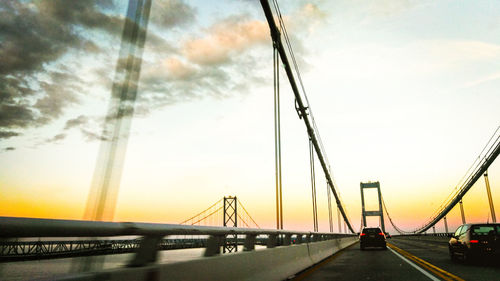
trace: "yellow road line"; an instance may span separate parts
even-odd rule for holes
[[[421,266],[435,275],[447,281],[465,281],[465,280],[442,269],[430,263],[411,254],[389,243],[386,244],[392,249],[398,252],[398,253],[415,262]]]
[[[351,245],[343,249],[342,249],[328,258],[315,265],[309,269],[300,274],[294,278],[292,279],[295,281],[297,281],[302,280],[308,276],[327,263],[331,262],[333,260],[337,257],[345,250],[358,243],[355,243]]]

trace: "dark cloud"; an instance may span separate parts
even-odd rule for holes
[[[103,140],[107,139],[103,133],[97,133],[102,131],[102,125],[103,121],[102,118],[92,118],[84,115],[80,115],[76,117],[67,120],[63,129],[62,132],[48,139],[44,142],[48,143],[57,142],[62,140],[66,138],[69,130],[76,129],[80,132],[86,141]]]
[[[104,141],[109,139],[102,134],[101,133],[97,133],[88,129],[82,128],[81,131],[82,135],[83,134],[87,141],[95,141],[97,140]]]
[[[11,131],[0,131],[0,139],[6,139],[12,137],[18,136],[21,135],[17,132]]]
[[[110,38],[120,39],[125,21],[130,19],[124,16],[124,11],[117,11],[123,6],[115,7],[112,0],[80,0],[76,1],[58,0],[17,1],[13,0],[0,1],[0,130],[10,131],[12,128],[23,129],[47,124],[61,117],[68,108],[79,103],[89,85],[85,85],[75,72],[76,62],[70,67],[66,67],[62,62],[64,58],[79,52],[88,55],[102,55],[106,59],[110,57],[110,52],[117,51],[102,43]],[[186,24],[194,20],[196,11],[182,0],[156,0],[151,13],[151,22],[158,28],[172,27]],[[162,37],[150,30],[148,30],[148,45],[151,50],[160,53],[176,52],[174,48]],[[95,71],[103,74],[96,82],[106,86],[111,86],[109,72],[114,70],[114,62],[104,61],[102,69]],[[91,138],[95,138],[89,129],[83,133]],[[125,24],[138,24],[130,21]],[[94,34],[100,34],[97,38]]]
[[[124,19],[104,12],[113,8],[112,0],[83,0],[75,1],[53,0],[36,1],[31,2],[7,0],[0,3],[0,129],[21,128],[27,128],[46,124],[60,117],[68,106],[78,103],[79,97],[83,92],[82,82],[72,70],[60,64],[55,72],[50,66],[54,63],[73,50],[81,50],[92,53],[99,52],[100,48],[97,43],[87,38],[82,30],[89,29],[101,30],[108,34],[119,35]]]
[[[22,104],[12,104],[14,105],[4,104],[0,105],[0,127],[5,128],[20,127],[24,127],[28,124],[32,124],[36,119],[36,112],[32,109],[25,105],[21,103]]]
[[[66,133],[61,133],[59,134],[58,134],[53,137],[46,140],[46,143],[50,143],[57,142],[66,138]]]
[[[52,9],[48,8],[60,1],[36,1],[34,6],[24,2],[16,1],[2,1],[0,4],[0,35],[4,41],[0,46],[0,74],[8,74],[22,71],[24,75],[31,71],[41,70],[46,63],[56,60],[70,48],[85,44],[88,40],[84,39],[74,30],[74,26],[77,22],[60,21],[61,17],[57,12]],[[63,3],[59,3],[59,7],[64,10],[70,15],[74,12],[76,7],[80,3],[86,2],[89,7],[96,7],[87,1],[63,1]]]
[[[81,115],[77,117],[72,119],[67,120],[66,124],[65,125],[64,130],[67,130],[75,127],[79,127],[88,123],[89,119],[87,116]]]
[[[78,52],[103,58],[103,65],[96,69],[96,84],[112,87],[116,61],[106,61],[116,50],[99,41],[111,37],[118,39],[124,24],[123,17],[117,17],[113,1],[83,0],[76,1],[54,0],[28,2],[8,0],[0,2],[0,90],[0,131],[17,133],[18,130],[48,124],[62,117],[67,109],[79,103],[91,85],[79,78],[76,63],[65,67],[65,59]],[[254,48],[263,45],[270,45],[269,31],[266,22],[253,20],[246,16],[237,16],[225,19],[204,30],[206,35],[181,42],[170,41],[154,31],[162,28],[186,25],[195,20],[196,10],[183,1],[177,0],[153,1],[151,16],[151,27],[148,31],[145,49],[146,58],[151,61],[143,63],[139,88],[139,98],[134,105],[132,97],[125,97],[122,116],[133,114],[146,115],[152,110],[173,104],[209,97],[220,99],[248,92],[248,83],[263,83],[269,81],[258,76],[259,70],[265,67],[270,68],[270,51],[268,64],[263,65],[252,52]],[[97,131],[111,118],[100,118],[81,115],[67,120],[60,133],[46,141],[56,142],[66,138],[69,130],[78,129],[87,141],[106,139],[105,134]],[[119,59],[116,69],[125,64],[130,58]],[[103,36],[90,37],[89,29]],[[119,98],[113,90],[114,99]],[[173,60],[164,62],[169,58],[177,58]],[[81,63],[85,64],[84,56]]]
[[[61,116],[66,107],[79,101],[76,94],[82,90],[78,85],[80,81],[77,76],[68,69],[53,71],[46,70],[49,64],[55,62],[71,50],[82,48],[87,51],[97,51],[99,47],[95,43],[85,38],[79,33],[78,28],[98,28],[115,32],[119,30],[120,21],[117,17],[109,16],[99,10],[103,8],[111,8],[111,1],[67,1],[59,0],[37,1],[30,3],[9,0],[0,2],[0,36],[2,40],[0,44],[0,128],[25,128],[45,124]]]
[[[169,54],[176,53],[177,49],[164,39],[157,34],[152,32],[149,30],[147,35],[147,39],[145,45],[145,53],[165,54]]]
[[[61,24],[75,24],[90,28],[104,29],[113,33],[120,33],[123,25],[122,20],[118,17],[105,14],[102,9],[112,9],[114,6],[112,0],[80,0],[76,1],[58,0],[36,1],[40,15],[45,15],[50,16]]]
[[[40,82],[40,88],[47,94],[38,100],[33,107],[39,111],[42,117],[39,118],[42,123],[46,123],[51,120],[59,117],[62,113],[64,109],[70,105],[78,102],[78,96],[83,90],[79,83],[82,83],[76,75],[63,72],[53,72],[50,74],[51,82]]]
[[[195,17],[196,11],[193,7],[185,3],[185,1],[179,0],[158,0],[153,2],[151,12],[151,19],[152,23],[158,25],[162,27],[170,27],[182,25],[189,23],[194,21]]]

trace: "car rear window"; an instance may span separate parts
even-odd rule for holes
[[[495,227],[493,226],[473,226],[472,229],[472,233],[476,235],[488,235],[490,231],[495,231]]]
[[[363,230],[363,233],[378,233],[382,231],[378,228],[367,228]]]

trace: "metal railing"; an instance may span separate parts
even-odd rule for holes
[[[107,222],[27,218],[7,217],[0,217],[0,239],[7,241],[11,238],[46,237],[101,237],[124,236],[141,236],[140,243],[129,266],[144,266],[155,262],[160,245],[165,236],[180,235],[188,235],[192,236],[203,235],[209,236],[205,248],[204,257],[220,254],[226,235],[244,235],[243,251],[253,251],[256,244],[261,244],[263,238],[266,242],[266,248],[272,248],[279,246],[288,246],[295,244],[314,242],[356,236],[352,234],[341,234],[297,231],[222,227],[194,226],[171,224],[140,223],[130,222]]]
[[[135,252],[140,246],[141,239],[115,239],[109,240],[89,239],[73,240],[75,239],[66,240],[40,240],[31,241],[0,241],[0,262],[12,261],[35,260],[68,257],[76,257],[96,255],[118,254]],[[207,237],[203,238],[175,239],[162,239],[157,246],[158,251],[194,248],[202,248],[206,247]]]
[[[392,237],[450,237],[454,234],[452,233],[416,233],[412,234],[406,234],[396,235],[392,235]]]

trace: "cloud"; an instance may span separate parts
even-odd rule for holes
[[[51,143],[60,141],[66,138],[67,135],[65,133],[62,133],[58,134],[53,137],[46,140],[46,143]]]
[[[80,127],[78,126],[84,125],[88,123],[89,119],[87,116],[81,115],[77,117],[72,119],[67,120],[65,125],[64,130],[68,130],[75,127]]]
[[[196,38],[186,41],[183,47],[181,47],[183,55],[191,62],[202,65],[213,65],[228,62],[235,53],[243,51],[252,47],[257,44],[269,43],[269,28],[266,22],[255,20],[246,20],[239,17],[231,17],[212,26],[208,31],[206,36],[202,38]]]
[[[175,79],[185,79],[193,75],[196,70],[195,69],[179,59],[174,57],[170,57],[172,58],[168,58],[164,61],[164,65],[169,75]]]
[[[156,109],[182,102],[187,102],[208,97],[220,99],[248,93],[249,84],[257,85],[270,79],[262,78],[260,69],[270,66],[271,57],[269,52],[264,55],[267,60],[262,60],[262,54],[254,51],[267,44],[271,48],[269,29],[266,22],[253,19],[244,14],[225,18],[216,22],[211,26],[201,30],[201,35],[190,37],[180,42],[176,50],[169,52],[156,52],[153,57],[143,63],[139,88],[139,94],[135,109],[135,115],[145,115]]]
[[[29,124],[32,124],[36,119],[36,114],[33,109],[28,107],[21,103],[19,104],[4,104],[0,105],[0,127],[3,129],[7,129],[15,127],[25,127]]]
[[[208,97],[220,99],[247,94],[250,88],[265,83],[271,83],[271,77],[261,71],[265,69],[270,70],[271,60],[271,41],[269,27],[265,20],[258,20],[245,14],[228,16],[201,30],[200,35],[188,38],[180,42],[178,50],[161,56],[157,56],[155,61],[144,62],[141,77],[136,112],[140,114],[147,114],[152,110],[182,102],[187,102]],[[284,15],[285,22],[290,22],[289,35],[300,68],[308,66],[303,58],[306,52],[303,47],[301,37],[311,32],[317,24],[321,24],[325,20],[326,16],[316,4],[306,3],[289,15]],[[262,52],[266,47],[270,52]]]
[[[71,119],[67,120],[63,130],[67,131],[73,128],[78,128],[80,132],[84,137],[86,141],[103,140],[107,140],[107,138],[102,131],[103,124],[104,118],[93,117],[89,117],[84,115],[79,115],[78,117]]]
[[[151,19],[152,23],[160,26],[165,28],[184,25],[194,21],[195,19],[196,10],[191,6],[187,5],[184,1],[176,0],[161,0],[159,1],[153,1],[151,13]]]
[[[417,42],[422,51],[431,56],[446,62],[449,63],[458,63],[470,61],[487,60],[495,58],[500,56],[500,45],[493,44],[479,41],[467,40],[446,40],[426,40]]]
[[[61,65],[55,70],[51,69],[51,65],[57,62],[65,55],[72,50],[81,49],[92,52],[98,51],[97,45],[82,35],[81,28],[94,28],[117,32],[122,24],[118,17],[104,14],[100,9],[113,7],[111,1],[92,1],[88,0],[71,2],[58,0],[27,2],[21,1],[0,1],[0,37],[2,41],[0,45],[0,129],[19,128],[27,128],[46,124],[60,117],[68,106],[75,104],[79,101],[78,94],[82,92],[81,81],[73,71]]]
[[[54,0],[43,0],[30,2],[9,0],[0,2],[0,83],[0,130],[9,130],[13,128],[24,129],[45,125],[60,118],[69,107],[80,104],[81,97],[89,86],[88,81],[81,81],[74,68],[78,67],[78,63],[67,58],[78,52],[84,52],[87,57],[95,56],[100,52],[109,52],[109,46],[102,47],[102,42],[112,37],[119,38],[124,24],[123,16],[118,14],[112,0],[82,0],[76,1]],[[155,1],[156,5],[168,10],[168,19],[163,19],[162,26],[181,24],[194,19],[194,10],[182,1]],[[164,39],[149,31],[148,38],[156,47],[167,51],[172,49]],[[65,65],[65,60],[69,62],[72,66]],[[159,18],[162,13],[154,12]],[[113,68],[108,63],[104,67]],[[101,34],[94,38],[93,34]]]
[[[81,131],[87,141],[94,141],[98,140],[103,141],[110,139],[106,137],[103,134],[94,132],[88,129],[82,128]]]
[[[360,1],[355,1],[360,5],[366,6],[367,10],[367,14],[369,17],[376,18],[392,17],[393,16],[398,15],[415,7],[421,5],[425,5],[428,3],[433,3],[430,1],[426,1],[404,0],[380,0],[376,2],[372,2]]]
[[[311,3],[306,3],[298,10],[285,20],[286,21],[286,25],[290,25],[294,34],[297,32],[304,32],[310,33],[314,32],[315,28],[319,25],[323,24],[327,18],[327,14],[320,9],[317,4]],[[290,21],[290,17],[294,19]]]
[[[21,135],[17,132],[11,131],[0,131],[0,139],[6,139],[12,137],[18,136]]]
[[[0,48],[0,74],[4,74],[19,71],[25,72],[29,71],[42,70],[44,65],[57,59],[71,48],[82,46],[89,46],[90,41],[81,36],[75,27],[79,25],[85,27],[119,31],[122,25],[119,18],[106,15],[98,9],[104,5],[101,1],[87,0],[72,2],[61,0],[48,0],[46,1],[36,1],[32,4],[19,1],[1,1],[0,6],[0,34],[4,40]]]
[[[0,45],[0,130],[8,132],[47,125],[67,115],[68,109],[76,106],[85,100],[90,88],[111,85],[109,70],[114,63],[102,62],[106,65],[94,67],[93,78],[78,75],[79,62],[71,61],[75,54],[85,54],[89,59],[109,56],[110,48],[103,42],[114,36],[116,42],[123,25],[123,17],[117,16],[112,1],[83,0],[76,3],[60,0],[47,0],[28,3],[21,1],[0,1],[0,37],[4,39]],[[135,115],[146,115],[152,110],[173,104],[208,97],[219,99],[247,93],[250,86],[269,81],[270,77],[264,76],[261,69],[270,69],[270,52],[258,52],[259,48],[272,48],[267,22],[255,19],[245,14],[235,15],[220,20],[200,31],[201,36],[183,36],[179,42],[160,32],[161,28],[181,27],[195,21],[197,11],[184,1],[176,0],[154,1],[151,13],[151,27],[148,32],[139,87],[139,99],[135,105]],[[95,117],[81,115],[68,120],[60,133],[48,139],[49,142],[63,140],[70,130],[76,127],[87,140],[102,139],[102,133],[95,133],[102,121],[97,121]],[[314,4],[306,4],[297,13],[301,19],[322,19],[322,13]],[[301,52],[299,37],[291,36],[295,51]]]
[[[481,84],[486,83],[491,81],[500,80],[500,72],[498,72],[480,78],[466,83],[463,86],[463,88],[467,88],[474,87]]]
[[[63,126],[62,132],[52,137],[45,140],[45,143],[49,143],[58,142],[64,139],[68,136],[68,131],[74,129],[78,129],[86,141],[102,140],[106,140],[102,133],[95,133],[98,131],[102,130],[103,118],[94,117],[90,117],[83,115],[78,116],[67,120],[64,127]]]

